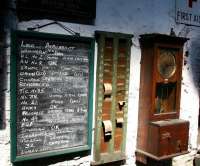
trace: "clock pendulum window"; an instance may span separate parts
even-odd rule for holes
[[[144,34],[140,36],[141,56],[140,90],[139,103],[138,126],[136,158],[137,161],[146,164],[149,158],[158,161],[172,158],[172,157],[187,153],[188,143],[189,122],[184,120],[179,119],[180,105],[181,82],[182,78],[182,71],[183,49],[184,43],[189,39],[178,37],[165,35],[163,34]]]

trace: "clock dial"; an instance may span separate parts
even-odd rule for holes
[[[176,71],[176,67],[175,52],[174,50],[166,49],[160,49],[160,54],[158,56],[158,61],[157,66],[159,74],[164,78],[167,79],[174,75],[175,71]]]

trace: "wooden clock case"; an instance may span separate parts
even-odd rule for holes
[[[142,34],[139,39],[141,48],[141,63],[140,86],[139,106],[138,125],[137,141],[136,160],[143,163],[147,163],[147,158],[158,160],[168,159],[178,155],[187,153],[188,143],[189,122],[184,120],[179,119],[180,103],[182,72],[183,50],[183,45],[189,39],[180,37],[172,36],[161,34]],[[162,60],[158,59],[162,57]]]

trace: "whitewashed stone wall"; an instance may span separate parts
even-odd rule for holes
[[[132,48],[131,51],[131,60],[130,75],[128,123],[126,146],[127,161],[126,165],[133,166],[135,165],[135,155],[136,144],[138,117],[138,108],[140,76],[140,64],[141,52],[138,40],[139,35],[145,33],[160,33],[169,34],[170,28],[174,28],[175,33],[181,36],[190,38],[190,41],[186,45],[185,50],[189,51],[189,58],[187,58],[187,64],[183,69],[183,78],[181,100],[181,108],[180,117],[190,121],[189,147],[192,152],[183,159],[181,156],[173,160],[173,165],[183,166],[183,163],[189,163],[193,158],[197,148],[197,138],[199,99],[196,86],[193,81],[193,76],[197,76],[191,72],[194,70],[198,72],[198,67],[192,70],[192,65],[194,68],[195,62],[191,59],[197,58],[199,53],[191,50],[198,48],[198,44],[194,48],[196,42],[192,43],[198,34],[200,35],[200,28],[192,28],[188,33],[183,25],[177,25],[174,20],[175,2],[174,0],[153,0],[149,1],[143,0],[97,0],[97,11],[95,25],[84,25],[61,22],[66,26],[74,31],[79,32],[83,36],[93,36],[95,30],[109,31],[114,32],[129,33],[134,35]],[[0,166],[7,166],[11,165],[10,160],[10,130],[9,126],[10,96],[9,85],[7,89],[6,112],[6,118],[7,126],[5,130],[0,130]],[[94,159],[92,154],[82,158],[77,157],[73,160],[54,164],[51,166],[89,166],[91,161]],[[34,20],[30,21],[17,23],[17,29],[21,30],[25,30],[29,27],[33,27],[38,24],[43,25],[52,21],[51,20]],[[56,25],[52,25],[39,30],[41,32],[67,34],[65,30]],[[9,58],[9,48],[7,52]],[[98,56],[95,52],[95,58]],[[9,69],[8,71],[8,79],[9,77]]]

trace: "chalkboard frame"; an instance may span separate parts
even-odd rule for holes
[[[22,31],[16,30],[18,31],[13,31],[11,34],[11,52],[10,61],[11,65],[10,70],[10,78],[11,108],[10,120],[11,136],[11,162],[16,163],[14,162],[19,162],[29,160],[37,159],[46,157],[50,157],[67,154],[74,153],[79,153],[88,151],[89,152],[91,151],[92,139],[92,125],[93,105],[93,101],[94,67],[94,45],[95,41],[94,38],[90,37],[78,37],[66,35],[55,34],[36,32]],[[74,147],[58,150],[49,151],[45,152],[41,152],[33,154],[21,156],[17,156],[17,126],[16,124],[17,120],[16,115],[17,117],[17,102],[16,98],[17,86],[17,63],[16,58],[18,53],[17,50],[17,39],[19,39],[20,38],[24,38],[31,39],[35,38],[37,39],[60,40],[64,41],[85,42],[90,44],[89,57],[89,70],[88,101],[88,121],[87,125],[88,129],[87,138],[87,144],[80,146]]]

